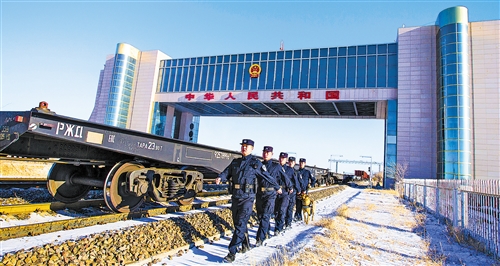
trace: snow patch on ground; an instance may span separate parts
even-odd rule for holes
[[[428,252],[426,240],[433,250],[447,257],[444,265],[498,265],[499,262],[484,254],[454,242],[446,232],[446,227],[435,217],[428,215],[425,221],[425,237],[410,229],[415,220],[416,213],[411,211],[393,195],[379,192],[348,187],[331,197],[317,202],[314,221],[318,221],[322,218],[331,218],[337,216],[337,210],[342,204],[346,204],[350,210],[357,210],[348,221],[352,235],[354,248],[361,248],[363,253],[368,255],[360,257],[358,261],[360,265],[409,265],[418,264],[416,258]],[[307,247],[314,247],[314,237],[324,235],[325,229],[311,223],[307,225],[301,222],[296,223],[282,234],[271,238],[265,241],[263,246],[253,248],[245,254],[237,254],[233,265],[277,265],[275,256],[286,249],[287,258],[291,258]],[[0,241],[0,257],[6,253],[52,243],[60,243],[72,239],[80,239],[91,234],[114,230],[124,230],[128,227],[184,215],[191,212],[168,214],[141,219],[125,221],[45,234],[37,236],[20,238]],[[231,238],[231,233],[217,240],[187,250],[180,256],[176,256],[159,258],[153,265],[220,265],[228,252],[227,247]],[[373,207],[372,204],[388,209],[395,208],[407,208],[409,212],[389,212],[382,209]],[[345,256],[346,261],[357,254],[351,254],[346,251],[337,251],[330,256]],[[258,226],[249,229],[251,245],[255,245],[255,236]],[[59,214],[49,219],[69,219],[73,217]],[[231,205],[227,204],[222,206],[210,207],[209,209],[225,208]],[[35,215],[33,219],[45,220],[49,217],[39,217]],[[148,262],[138,263],[139,266]]]

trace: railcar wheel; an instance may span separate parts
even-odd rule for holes
[[[194,198],[196,194],[196,192],[194,190],[190,189],[188,190],[187,190],[185,194],[178,200],[179,204],[183,205],[187,205],[192,204],[193,200],[194,202]]]
[[[62,164],[54,163],[51,168],[48,174],[47,185],[48,190],[51,195],[57,200],[66,203],[72,203],[76,202],[88,194],[88,193],[91,188],[91,186],[79,184],[74,184],[70,183],[71,176],[85,176],[84,168],[76,166],[69,164]]]
[[[104,189],[104,197],[106,205],[112,210],[116,212],[129,212],[134,210],[142,205],[145,199],[143,196],[138,197],[132,194],[128,193],[127,188],[127,176],[130,172],[145,168],[141,164],[134,162],[120,162],[115,165],[108,174],[106,178]]]

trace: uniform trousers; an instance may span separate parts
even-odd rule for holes
[[[259,202],[260,207],[257,207],[257,211],[259,219],[259,226],[256,237],[256,241],[264,241],[269,233],[270,229],[270,220],[274,210],[277,192],[275,191],[268,191],[257,194],[256,202]],[[260,210],[260,215],[259,213]]]
[[[290,194],[289,195],[289,203],[286,211],[285,224],[286,226],[290,226],[293,220],[293,210],[296,204],[296,193],[295,191]]]
[[[295,215],[294,215],[297,220],[302,220],[302,201],[299,197],[299,194],[297,194],[296,197],[296,206]]]
[[[232,197],[232,203],[231,207],[234,230],[232,238],[230,244],[228,245],[229,253],[236,254],[240,245],[250,246],[248,238],[248,229],[247,225],[253,210],[253,206],[255,198],[255,194],[248,194],[243,197]]]
[[[284,192],[276,197],[276,207],[277,213],[275,219],[275,231],[282,231],[284,226],[286,214],[286,212],[289,202],[289,196],[287,192]]]

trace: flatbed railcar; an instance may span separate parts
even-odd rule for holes
[[[54,163],[48,174],[47,185],[49,191],[55,199],[67,203],[73,203],[84,197],[92,187],[103,188],[105,202],[110,209],[116,212],[129,212],[139,208],[147,197],[159,202],[176,201],[184,205],[192,202],[197,192],[202,190],[204,178],[214,179],[233,159],[242,156],[238,152],[159,136],[141,132],[86,121],[58,115],[48,109],[48,104],[42,101],[38,107],[25,112],[7,111],[0,112],[0,160],[21,160],[50,161]]]
[[[314,166],[307,166],[306,164],[305,168],[312,172],[311,173],[316,179],[316,185],[318,186],[323,185],[327,185],[327,183],[325,179],[325,175],[328,173],[328,169]]]
[[[328,169],[315,166],[311,166],[307,165],[306,164],[305,169],[309,170],[316,180],[316,186],[327,185],[329,185],[330,184],[326,182],[326,176],[328,172]],[[299,169],[299,165],[297,163],[294,168],[297,170]]]

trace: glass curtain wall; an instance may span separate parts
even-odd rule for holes
[[[438,27],[437,37],[438,89],[438,146],[438,179],[471,179],[471,134],[470,101],[469,46],[469,29],[467,9],[463,7],[452,7],[441,12],[436,23]]]
[[[211,56],[193,58],[171,59],[162,61],[160,67],[160,79],[158,92],[194,92],[217,91],[250,90],[279,90],[302,89],[361,88],[397,88],[397,43],[382,44],[296,50]],[[254,64],[259,64],[261,71],[258,78],[250,78],[249,69]]]
[[[150,132],[155,135],[164,136],[165,132],[166,123],[167,115],[167,106],[164,104],[158,102],[154,102],[154,110],[151,128]],[[189,141],[196,143],[198,142],[198,137],[200,120],[200,116],[193,116],[188,134],[189,136]],[[172,128],[170,128],[170,135],[166,136],[170,138],[175,138],[177,133],[177,139],[178,135],[180,120],[181,112],[176,111],[175,115],[171,118],[173,119]]]
[[[121,46],[126,46],[126,44],[118,44],[117,52],[115,56],[113,73],[106,112],[104,123],[108,125],[117,126],[117,127],[126,128],[127,123],[132,90],[137,60],[127,54],[121,53],[119,52],[125,49]]]
[[[164,134],[166,122],[166,107],[162,105],[158,102],[155,102],[154,105],[153,118],[150,132],[156,135],[163,136]]]
[[[385,164],[384,169],[388,169],[395,166],[397,162],[397,141],[396,143],[397,137],[397,100],[388,100],[387,105],[387,117],[385,127],[386,136],[385,139]],[[394,176],[389,176],[387,177],[394,178]]]

